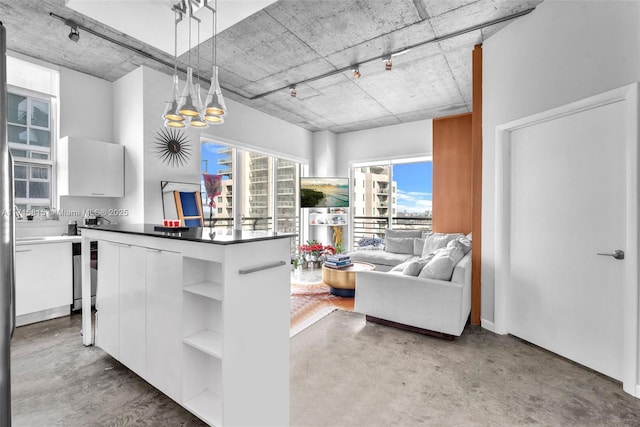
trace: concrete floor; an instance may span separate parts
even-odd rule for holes
[[[365,322],[362,315],[337,310],[291,339],[291,426],[447,426],[451,425],[506,426],[536,424],[553,426],[640,425],[640,401],[622,392],[621,385],[615,381],[512,337],[496,335],[476,327],[468,327],[459,340],[448,342]],[[17,328],[12,347],[13,426],[199,426],[203,423],[125,368],[98,348],[81,346],[79,315]]]

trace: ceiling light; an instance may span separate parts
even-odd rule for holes
[[[69,20],[65,20],[64,23],[70,27],[70,32],[68,36],[68,38],[74,42],[78,42],[80,37],[78,29],[78,25],[73,21]]]
[[[289,87],[289,92],[291,97],[296,97],[297,95],[296,85],[292,85],[290,86]]]
[[[174,69],[173,79],[172,96],[171,101],[168,102],[163,117],[165,120],[165,127],[183,127],[185,126],[176,126],[169,123],[171,122],[181,122],[185,120],[178,110],[179,96],[180,93],[179,88],[179,79],[177,73],[177,25],[182,19],[182,15],[175,11],[174,14]]]
[[[217,38],[216,34],[217,28],[217,0],[215,0],[214,7],[213,9],[205,3],[205,6],[211,10],[213,14],[212,25],[212,61],[213,63],[211,84],[205,103],[205,115],[204,119],[208,122],[214,124],[222,124],[224,121],[221,116],[227,114],[226,104],[224,100],[219,82],[219,70],[217,64]]]
[[[381,58],[384,63],[385,61],[385,70],[389,71],[390,69],[391,71],[392,67],[391,54],[387,55],[386,55]]]
[[[361,74],[359,70],[359,66],[357,65],[352,68],[353,75],[356,79],[361,77]]]

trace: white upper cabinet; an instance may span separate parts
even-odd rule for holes
[[[58,156],[57,163],[59,195],[64,196],[117,197],[124,197],[124,146],[105,142],[73,137],[62,137],[58,144]]]

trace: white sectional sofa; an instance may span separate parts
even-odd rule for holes
[[[449,235],[433,233],[424,236],[424,251],[430,251],[419,255],[413,255],[407,260],[395,266],[389,271],[358,272],[356,278],[355,311],[366,315],[367,320],[415,331],[448,339],[461,335],[469,317],[471,304],[471,241],[461,234]],[[432,251],[433,246],[438,246]]]

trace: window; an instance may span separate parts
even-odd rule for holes
[[[45,99],[41,97],[32,96],[19,89],[9,89],[7,100],[8,107],[7,128],[9,147],[14,158],[15,202],[18,209],[23,210],[33,210],[51,207],[53,181],[52,176],[53,168],[52,139],[51,99]]]
[[[383,236],[385,228],[411,228],[430,229],[432,212],[432,162],[430,158],[413,158],[408,159],[389,161],[383,161],[365,165],[354,165],[351,170],[353,177],[356,181],[371,182],[371,186],[364,185],[353,188],[354,212],[362,212],[361,216],[354,216],[354,243],[363,237]],[[357,196],[362,192],[362,198]]]
[[[208,141],[203,141],[201,149],[201,156],[204,167],[204,172],[222,175],[222,192],[217,198],[217,209],[213,225],[217,227],[222,226],[233,228],[234,209],[240,209],[241,223],[235,226],[246,230],[268,230],[298,234],[299,226],[299,191],[300,163],[254,151]],[[233,173],[238,173],[241,177],[241,188],[234,188]],[[292,248],[297,247],[296,239],[292,239]],[[207,197],[203,186],[203,197]],[[240,200],[235,201],[236,192]],[[207,208],[207,200],[203,206]]]

